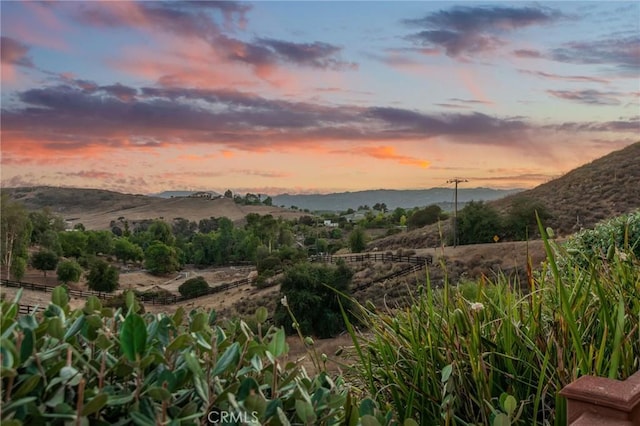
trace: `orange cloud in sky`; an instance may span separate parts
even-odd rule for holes
[[[429,161],[424,160],[413,157],[397,154],[394,146],[373,146],[371,147],[361,147],[356,150],[352,151],[354,153],[361,152],[373,158],[384,160],[392,160],[397,162],[403,164],[425,168],[429,167],[430,163]]]

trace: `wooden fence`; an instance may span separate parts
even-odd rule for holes
[[[358,254],[335,256],[330,255],[312,256],[309,260],[313,262],[335,263],[340,259],[349,263],[356,263],[369,261],[376,262],[385,262],[408,263],[408,267],[367,283],[363,283],[357,286],[352,290],[359,291],[376,283],[396,278],[416,272],[424,267],[433,263],[433,258],[429,256],[422,257],[416,256],[401,256],[383,253],[365,253]],[[138,300],[155,305],[171,305],[184,301],[218,293],[245,285],[252,281],[248,278],[210,287],[204,290],[187,295],[154,295],[137,294]],[[41,284],[0,279],[1,286],[51,293],[55,287]],[[83,298],[94,296],[104,300],[115,298],[117,294],[89,290],[85,291],[72,289],[68,289],[67,293],[71,296]]]
[[[310,261],[314,262],[335,263],[340,259],[348,263],[357,263],[369,261],[376,262],[386,262],[407,263],[415,265],[433,265],[433,260],[432,256],[402,256],[384,253],[365,253],[363,254],[339,255],[340,256],[326,255],[311,256]]]
[[[166,295],[153,295],[137,294],[138,300],[156,305],[171,305],[179,302],[222,292],[229,289],[249,284],[251,279],[245,278],[243,279],[211,287],[200,292],[195,292],[188,295],[174,295],[170,296]],[[13,281],[2,279],[0,285],[7,287],[20,288],[28,290],[44,292],[48,293],[52,292],[55,287],[32,283]],[[90,296],[95,296],[104,300],[114,298],[118,294],[90,291],[84,291],[69,289],[67,291],[69,295],[79,297],[86,298]]]
[[[5,287],[22,288],[27,290],[38,291],[47,293],[51,293],[55,287],[41,284],[32,283],[2,279],[0,281],[0,285]],[[91,290],[85,291],[72,289],[68,289],[67,293],[71,296],[86,298],[90,296],[95,296],[101,299],[108,299],[116,296],[111,293],[92,291]]]

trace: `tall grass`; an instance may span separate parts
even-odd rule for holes
[[[613,252],[609,258],[591,257],[586,267],[566,260],[572,257],[550,239],[540,226],[547,250],[547,259],[538,273],[529,273],[528,288],[522,290],[520,285],[503,275],[491,280],[483,279],[472,285],[453,287],[446,279],[443,289],[433,289],[427,276],[426,283],[412,299],[409,307],[392,311],[377,311],[373,308],[357,305],[357,316],[369,332],[360,334],[349,324],[357,359],[352,376],[373,395],[380,405],[392,409],[400,422],[411,417],[423,425],[506,424],[566,424],[566,407],[558,392],[566,385],[584,374],[623,379],[640,369],[640,265],[629,245]],[[558,255],[564,259],[561,268],[556,261]]]

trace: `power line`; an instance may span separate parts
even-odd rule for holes
[[[455,178],[447,181],[447,183],[455,183],[454,207],[453,228],[453,246],[456,247],[458,242],[457,227],[457,215],[458,193],[458,183],[468,182],[468,180],[466,179]]]

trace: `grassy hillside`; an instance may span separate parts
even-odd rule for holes
[[[235,222],[243,220],[248,213],[269,214],[279,217],[292,218],[298,217],[305,213],[267,206],[241,206],[228,199],[211,200],[196,198],[162,198],[140,195],[124,194],[110,191],[91,189],[44,187],[32,187],[30,188],[10,188],[4,189],[12,199],[22,202],[28,210],[36,210],[47,208],[74,224],[81,223],[88,229],[109,229],[110,222],[124,216],[130,223],[147,219],[162,219],[171,222],[175,217],[197,222],[201,219],[213,217],[226,217]]]
[[[552,217],[545,221],[545,225],[553,228],[557,235],[564,236],[571,234],[583,228],[591,228],[600,221],[634,211],[640,207],[640,141],[573,170],[565,175],[535,188],[502,198],[488,203],[503,213],[507,212],[515,201],[522,198],[538,201],[547,208]],[[438,246],[442,240],[441,235],[449,235],[449,221],[433,225],[374,241],[369,245],[370,249],[384,250],[402,248],[421,248]]]
[[[578,168],[559,178],[534,188],[490,203],[502,211],[507,211],[512,203],[519,198],[526,198],[539,201],[547,207],[552,216],[547,222],[558,234],[567,235],[584,228],[591,228],[597,223],[605,219],[617,216],[640,208],[640,142],[638,142]]]

